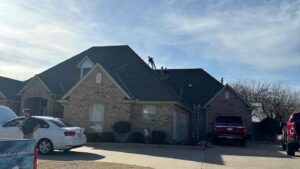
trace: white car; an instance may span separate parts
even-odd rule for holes
[[[79,147],[87,143],[86,137],[84,133],[84,129],[79,127],[73,127],[67,123],[63,120],[58,118],[43,116],[32,116],[37,119],[40,125],[39,129],[34,133],[34,137],[37,142],[37,146],[38,150],[41,154],[46,154],[51,152],[54,150],[61,150],[68,151],[73,148]],[[21,139],[23,137],[22,133],[17,126],[23,123],[25,117],[18,117],[0,124],[0,138]]]
[[[14,111],[13,111],[9,108],[5,106],[0,106],[0,123],[2,123],[9,120],[16,118],[17,116]]]

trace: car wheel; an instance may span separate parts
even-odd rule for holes
[[[295,147],[293,143],[289,143],[288,145],[287,143],[287,148],[286,152],[287,150],[287,155],[290,156],[294,156],[295,154]]]
[[[42,139],[38,142],[37,147],[37,148],[40,154],[48,154],[52,152],[53,150],[53,146],[52,142],[48,139]]]
[[[282,144],[282,150],[284,150],[285,151],[287,147],[285,143],[283,141]]]

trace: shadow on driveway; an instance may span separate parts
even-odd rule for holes
[[[241,147],[234,144],[230,144],[226,143],[221,145],[213,145],[212,148],[208,148],[204,150],[197,148],[187,148],[179,146],[162,146],[160,147],[148,145],[122,144],[118,144],[110,143],[112,144],[92,143],[85,146],[87,146],[94,149],[111,151],[145,155],[168,158],[184,160],[198,162],[202,162],[215,164],[220,165],[225,165],[224,161],[222,156],[244,156],[245,158],[250,157],[276,158],[290,158],[285,153],[281,151],[281,147],[279,145],[248,142],[247,147]]]
[[[88,161],[99,160],[104,158],[106,157],[97,154],[82,152],[74,152],[76,151],[64,152],[54,151],[54,152],[48,155],[39,155],[38,159],[39,158],[41,160],[47,160],[64,161],[76,161],[74,160]]]

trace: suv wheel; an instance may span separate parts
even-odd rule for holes
[[[287,150],[287,155],[292,156],[296,155],[295,154],[295,147],[293,143],[289,143],[288,145],[287,143],[287,148],[286,152]]]

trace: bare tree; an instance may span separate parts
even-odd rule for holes
[[[286,120],[291,113],[296,110],[297,106],[299,103],[299,91],[293,90],[287,87],[286,87],[279,83],[271,83],[264,81],[245,80],[247,81],[238,81],[232,84],[232,87],[241,94],[243,98],[254,106],[253,116],[259,119],[262,119],[267,117],[276,119],[281,120]]]

